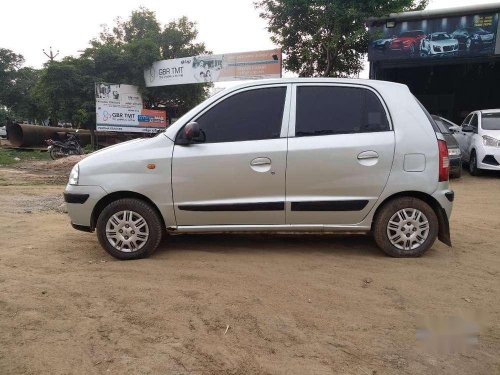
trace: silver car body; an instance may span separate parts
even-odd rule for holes
[[[287,79],[255,81],[224,90],[192,109],[162,133],[153,138],[130,141],[94,153],[79,163],[79,185],[67,185],[65,193],[89,195],[85,203],[67,203],[68,211],[74,226],[94,230],[99,208],[107,200],[124,195],[141,197],[153,204],[161,214],[167,230],[174,232],[241,231],[370,231],[377,207],[388,198],[403,193],[429,197],[442,210],[445,222],[451,214],[452,204],[445,194],[450,194],[448,182],[438,182],[439,159],[436,133],[424,111],[405,85],[380,81],[347,79]],[[283,85],[287,90],[280,138],[254,141],[192,144],[188,146],[175,144],[176,135],[186,125],[212,106],[239,92]],[[364,88],[375,93],[384,105],[392,130],[383,132],[295,137],[295,104],[297,88],[303,85],[331,85]],[[367,201],[366,206],[357,210],[309,210],[292,209],[293,205],[331,202],[332,206],[352,201]],[[235,210],[213,210],[209,208],[233,205],[244,208]],[[260,210],[244,210],[245,205],[260,204]],[[284,202],[284,209],[276,209],[275,204]],[[147,164],[155,164],[155,169],[148,169]]]

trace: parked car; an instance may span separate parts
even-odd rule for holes
[[[454,31],[451,36],[459,41],[460,49],[464,49],[468,51],[475,48],[482,48],[486,46],[491,46],[495,40],[495,34],[491,32],[485,30],[480,27],[464,27],[466,28],[461,28]]]
[[[463,162],[468,163],[470,175],[479,175],[482,170],[495,170],[500,171],[500,109],[492,109],[486,110],[475,111],[468,115],[460,127],[456,128],[454,135],[460,146]]]
[[[453,38],[448,34],[444,32],[437,32],[427,35],[421,42],[421,51],[429,55],[441,55],[445,54],[454,53],[459,50],[459,45],[458,40]]]
[[[372,43],[373,48],[374,48],[383,52],[385,52],[390,49],[390,46],[391,42],[395,37],[394,36],[387,38],[383,38],[375,40]]]
[[[446,142],[430,116],[404,85],[389,82],[347,79],[295,79],[255,81],[224,90],[192,109],[162,133],[152,138],[134,140],[96,152],[81,161],[73,168],[64,194],[72,224],[77,229],[96,232],[100,243],[111,255],[123,260],[149,256],[159,244],[163,233],[229,232],[342,231],[372,232],[378,246],[388,255],[399,257],[419,256],[431,247],[436,238],[451,246],[449,223],[454,195],[448,183],[449,163]]]
[[[431,115],[442,134],[447,144],[449,161],[450,163],[450,178],[457,178],[461,177],[462,166],[461,157],[461,153],[459,145],[457,141],[453,135],[453,132],[450,128],[456,127],[457,125],[446,119],[439,116]]]
[[[397,37],[393,39],[390,45],[390,49],[393,51],[400,51],[408,53],[412,55],[419,52],[421,44],[421,40],[425,38],[425,33],[421,30],[414,30],[410,31],[403,32]]]
[[[6,130],[6,126],[1,126],[0,129],[0,138],[6,138],[7,134]]]

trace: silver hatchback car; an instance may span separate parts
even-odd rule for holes
[[[302,232],[372,232],[376,243],[387,255],[399,257],[419,256],[432,246],[436,237],[450,246],[449,220],[454,196],[448,184],[449,161],[446,144],[430,116],[404,85],[380,81],[345,79],[285,79],[256,81],[225,90],[210,98],[187,113],[165,131],[153,138],[133,140],[95,152],[74,166],[64,194],[73,228],[96,232],[100,243],[107,252],[118,259],[133,259],[148,256],[156,249],[164,234],[243,231]]]

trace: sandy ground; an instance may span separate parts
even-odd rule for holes
[[[125,262],[114,260],[101,249],[94,234],[78,232],[71,228],[61,200],[63,185],[48,185],[52,174],[13,168],[0,170],[0,259],[0,374],[392,374],[500,374],[500,234],[500,176],[473,178],[467,175],[452,184],[457,194],[452,223],[453,249],[438,242],[424,257],[416,259],[393,259],[382,255],[368,236],[321,235],[186,235],[167,238],[150,259]],[[444,342],[460,342],[459,330],[472,322],[472,341],[479,341],[466,350],[461,347],[448,348]],[[419,332],[428,332],[441,339],[438,352],[416,340]],[[431,331],[421,331],[430,323]]]

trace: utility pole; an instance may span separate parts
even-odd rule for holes
[[[49,48],[49,53],[46,52],[44,48],[42,51],[48,58],[49,58],[51,62],[59,55],[59,50],[57,50],[56,54],[53,54],[52,47],[51,45]]]

